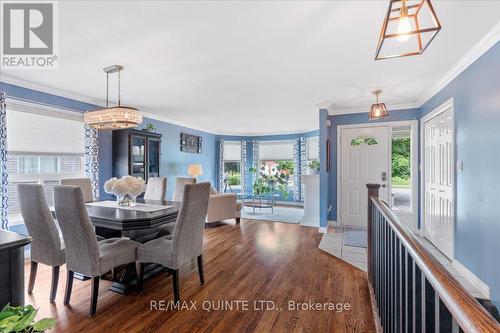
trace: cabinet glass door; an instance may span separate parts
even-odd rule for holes
[[[159,177],[160,155],[160,141],[157,139],[150,138],[149,140],[148,138],[148,177]]]
[[[137,177],[141,177],[142,179],[146,179],[146,154],[145,156],[146,138],[144,137],[137,136],[131,135],[131,141],[130,150],[131,148],[130,157],[130,164],[131,176]]]

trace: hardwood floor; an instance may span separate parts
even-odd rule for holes
[[[239,225],[229,224],[217,228],[205,230],[205,248],[204,252],[205,284],[200,286],[196,262],[182,270],[180,279],[181,301],[196,302],[197,310],[161,310],[158,302],[158,310],[150,309],[151,303],[162,300],[171,301],[173,297],[171,277],[162,272],[153,278],[145,281],[142,294],[121,295],[107,290],[111,282],[103,280],[100,285],[97,315],[93,317],[87,316],[91,288],[90,281],[74,281],[71,308],[63,305],[64,288],[66,276],[65,266],[61,267],[59,287],[55,303],[48,303],[52,270],[43,264],[39,266],[33,294],[26,296],[26,302],[40,308],[38,318],[51,316],[59,320],[54,332],[287,332],[374,332],[375,328],[365,273],[316,248],[322,238],[315,228],[289,224],[243,220]],[[288,301],[349,303],[351,309],[340,312],[329,310],[288,310]],[[260,310],[254,306],[254,301],[269,301],[269,308],[273,303],[277,309],[271,310]],[[233,310],[214,310],[219,301],[232,301]],[[248,310],[236,309],[237,301],[248,301]],[[26,263],[26,283],[28,282],[29,264]],[[203,305],[212,307],[213,311],[204,310]]]

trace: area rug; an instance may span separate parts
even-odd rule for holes
[[[280,206],[278,207],[274,207],[273,212],[269,209],[256,209],[254,214],[252,207],[244,207],[241,214],[241,219],[246,219],[268,221],[295,224],[299,223],[303,216],[303,208],[288,207],[284,207]]]
[[[365,229],[349,228],[345,228],[344,235],[344,245],[356,247],[366,248],[367,246],[367,230]]]

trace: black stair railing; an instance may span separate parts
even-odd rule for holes
[[[368,184],[368,278],[377,308],[379,322],[385,332],[411,332],[416,333],[447,332],[500,332],[500,325],[448,272],[419,242],[411,232],[401,224],[385,203],[378,198],[379,184]]]

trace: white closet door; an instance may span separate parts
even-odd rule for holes
[[[453,212],[453,183],[454,179],[453,134],[453,124],[452,111],[451,108],[431,119],[425,122],[425,163],[424,167],[425,187],[424,219],[425,235],[440,251],[450,258],[453,256],[453,229],[454,225]]]

